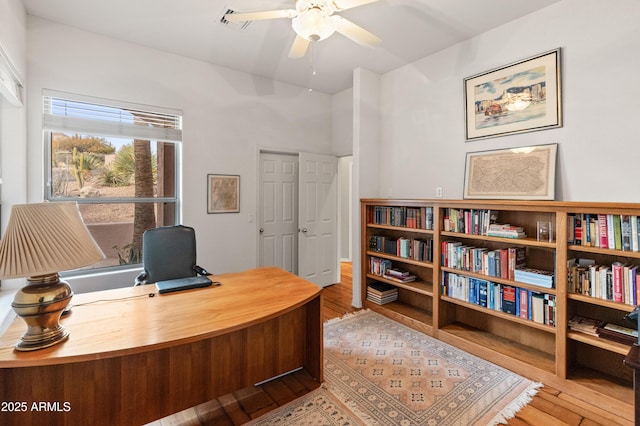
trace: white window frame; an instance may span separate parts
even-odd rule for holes
[[[180,182],[181,169],[182,111],[171,109],[100,98],[45,89],[43,89],[43,133],[45,148],[45,172],[44,199],[53,202],[74,201],[80,204],[97,204],[174,203],[176,224],[181,223],[181,210],[182,194]],[[110,197],[54,197],[52,193],[52,161],[51,138],[53,132],[63,132],[99,137],[113,137],[137,139],[144,139],[152,141],[173,143],[175,150],[174,197],[126,197],[122,198]],[[89,110],[91,106],[123,109],[143,113],[152,121],[160,123],[160,126],[143,126],[122,120],[112,115],[98,113],[92,117]],[[84,104],[81,108],[88,107],[83,113],[87,118],[77,116],[77,110],[67,115],[52,112],[52,98]],[[103,267],[93,270],[97,273],[103,273],[112,270],[125,269],[133,267],[139,268],[139,264]],[[92,271],[82,270],[77,274],[88,275]]]

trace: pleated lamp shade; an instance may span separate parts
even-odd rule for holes
[[[13,205],[6,233],[0,242],[0,277],[5,279],[44,275],[78,268],[94,264],[103,259],[104,254],[91,236],[80,215],[77,204],[73,202],[40,203]]]

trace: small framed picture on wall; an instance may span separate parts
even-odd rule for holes
[[[240,175],[207,174],[207,186],[208,190],[207,197],[207,214],[220,213],[238,213],[240,210],[239,200],[240,180]]]

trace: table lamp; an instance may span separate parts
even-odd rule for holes
[[[0,242],[0,278],[6,279],[27,277],[27,285],[16,293],[12,305],[14,310],[27,324],[27,331],[16,344],[15,349],[19,351],[30,351],[50,347],[67,339],[69,333],[59,322],[61,314],[70,301],[73,295],[72,289],[67,282],[60,280],[58,272],[87,266],[104,259],[104,254],[93,239],[85,225],[75,202],[18,204],[12,207],[9,222],[4,236]]]

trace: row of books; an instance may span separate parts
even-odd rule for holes
[[[407,271],[392,267],[391,260],[374,257],[370,257],[370,266],[369,273],[376,275],[381,276],[387,279],[401,283],[411,282],[416,280],[417,276]]]
[[[632,345],[638,342],[638,330],[612,323],[608,323],[592,318],[577,315],[568,321],[568,326],[570,330],[602,338],[629,345]]]
[[[370,263],[369,268],[369,273],[380,276],[384,275],[387,269],[392,269],[392,262],[389,260],[375,257],[371,257],[369,263]]]
[[[493,210],[477,209],[465,209],[445,208],[443,212],[443,227],[444,231],[479,235],[487,235],[490,224],[497,222],[498,212]]]
[[[368,210],[368,223],[420,229],[433,229],[433,207],[408,207],[404,206],[400,207],[374,206]]]
[[[465,245],[459,241],[443,241],[441,244],[441,265],[447,267],[506,279],[515,280],[515,269],[525,267],[526,263],[526,249],[523,247],[512,247],[492,250],[482,247],[477,247]]]
[[[568,292],[585,295],[596,298],[632,305],[637,305],[640,301],[640,289],[638,284],[640,280],[640,270],[638,265],[624,264],[620,262],[615,262],[610,265],[597,264],[591,259],[569,259],[567,268],[568,278]]]
[[[374,303],[381,305],[395,301],[398,297],[398,290],[395,286],[388,284],[376,281],[371,283],[367,287],[367,300],[371,301]]]
[[[567,233],[568,243],[571,244],[638,252],[640,249],[640,216],[629,215],[574,213],[568,215],[568,224]]]
[[[441,291],[443,295],[494,310],[511,314],[538,323],[556,326],[556,296],[504,284],[495,283],[490,281],[453,273],[444,272],[442,276]]]
[[[402,237],[397,238],[377,235],[371,235],[369,242],[369,250],[389,254],[396,256],[420,261],[433,262],[433,239],[410,239]]]

